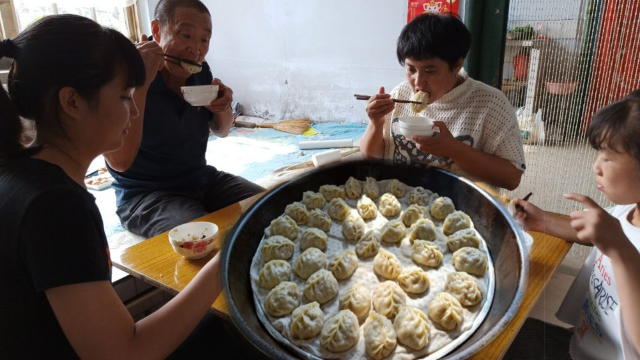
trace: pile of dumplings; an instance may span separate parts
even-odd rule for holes
[[[316,191],[304,191],[301,199],[286,206],[282,215],[271,222],[253,260],[251,268],[252,286],[257,304],[267,316],[271,326],[303,351],[325,358],[414,359],[433,353],[463,334],[470,336],[477,316],[485,303],[493,270],[486,245],[474,228],[471,218],[457,208],[451,199],[420,187],[410,187],[395,179],[378,181],[371,177],[361,180],[351,177],[342,185],[323,185]]]

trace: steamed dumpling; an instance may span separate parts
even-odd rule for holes
[[[433,194],[433,192],[429,190],[419,186],[412,189],[409,196],[409,203],[418,205],[423,206],[428,206],[430,199]]]
[[[262,268],[259,274],[258,281],[259,285],[264,288],[269,290],[273,288],[279,284],[284,281],[290,281],[291,277],[291,268],[290,264],[286,261],[282,260],[271,260]]]
[[[446,197],[438,197],[433,203],[430,210],[431,216],[436,219],[440,220],[444,220],[447,216],[455,211],[455,208],[453,202],[450,198]]]
[[[380,248],[379,235],[374,231],[370,229],[364,236],[356,245],[356,251],[357,255],[361,258],[368,258],[373,256],[377,254]]]
[[[314,301],[296,308],[292,313],[290,330],[292,338],[305,340],[310,339],[318,335],[322,329],[324,322],[324,314],[318,303]]]
[[[410,230],[409,239],[410,243],[413,243],[416,239],[432,241],[436,240],[436,229],[434,223],[429,219],[425,218],[417,221],[411,226]]]
[[[447,331],[452,331],[459,327],[463,320],[463,308],[457,299],[449,293],[442,292],[437,294],[435,298],[430,303],[428,307],[428,314],[430,319],[434,322],[438,324]]]
[[[285,209],[285,214],[294,220],[298,225],[302,225],[307,223],[309,216],[309,214],[306,207],[303,203],[299,202],[294,202],[294,203],[287,205]]]
[[[340,254],[335,256],[331,261],[329,265],[329,269],[338,280],[344,280],[350,277],[354,273],[358,266],[358,260],[355,251],[349,248]]]
[[[299,296],[297,284],[293,282],[284,281],[279,284],[269,292],[264,301],[264,309],[270,316],[278,317],[290,314],[299,304]]]
[[[328,240],[327,234],[323,231],[317,228],[310,227],[303,231],[300,238],[300,250],[303,251],[311,247],[317,248],[324,251],[327,248]]]
[[[306,206],[307,210],[322,209],[325,205],[326,201],[324,197],[321,193],[310,191],[305,191],[303,195],[302,203]]]
[[[387,185],[386,192],[389,193],[393,194],[395,197],[400,198],[404,197],[406,190],[406,189],[405,185],[398,180],[394,179],[389,181]]]
[[[312,274],[306,282],[305,284],[304,291],[305,298],[309,301],[316,301],[321,304],[323,304],[332,299],[338,294],[339,285],[332,273],[324,269],[321,269]]]
[[[428,276],[426,272],[419,268],[415,268],[409,271],[404,271],[398,276],[397,281],[400,286],[406,293],[415,294],[422,294],[429,288],[430,284]]]
[[[342,227],[342,232],[347,240],[356,241],[360,240],[363,236],[365,232],[365,224],[362,218],[357,214],[349,214],[343,222]]]
[[[321,269],[326,269],[328,260],[326,255],[320,250],[316,248],[312,247],[304,251],[297,259],[295,265],[295,271],[298,276],[303,279],[307,279],[316,272]]]
[[[380,236],[381,241],[388,243],[397,243],[401,241],[405,237],[406,233],[406,228],[401,220],[397,219],[398,220],[392,220],[387,222],[382,228]]]
[[[362,193],[362,184],[356,179],[352,177],[349,177],[345,184],[345,193],[348,198],[352,199],[356,199],[360,197]]]
[[[268,237],[264,242],[261,247],[261,254],[263,261],[268,262],[275,259],[279,259],[286,260],[291,258],[294,252],[295,244],[291,240],[279,235]]]
[[[402,220],[405,226],[410,227],[419,220],[425,218],[427,214],[427,210],[425,207],[413,204],[408,207],[404,212],[402,216]]]
[[[270,225],[270,236],[281,235],[286,237],[292,240],[296,240],[299,230],[299,228],[295,220],[288,216],[289,215],[285,215],[273,220]]]
[[[487,258],[483,251],[475,248],[467,247],[457,250],[452,257],[452,262],[456,270],[465,272],[482,277],[487,269]]]
[[[367,176],[363,190],[365,195],[369,197],[371,199],[377,199],[380,194],[380,188],[376,180],[376,179]]]
[[[320,341],[322,346],[329,351],[335,353],[346,351],[352,347],[358,342],[360,333],[358,320],[355,314],[349,310],[341,310],[334,316],[326,321],[321,331]]]
[[[396,316],[401,306],[406,304],[406,296],[402,289],[394,282],[390,281],[386,281],[378,284],[374,289],[372,295],[372,302],[374,310],[384,316],[390,319]]]
[[[443,255],[439,248],[431,243],[427,241],[423,240],[415,240],[412,246],[412,257],[413,261],[419,264],[431,267],[438,267],[442,261]]]
[[[357,202],[357,208],[358,212],[363,219],[372,219],[376,218],[377,214],[377,208],[374,202],[367,196],[363,195]]]
[[[374,311],[371,311],[368,318],[363,327],[363,332],[365,343],[365,351],[370,357],[376,360],[380,360],[389,356],[394,350],[397,344],[397,338],[395,330],[391,321],[387,318]]]
[[[351,310],[357,317],[360,322],[364,321],[368,314],[371,306],[371,292],[361,284],[357,284],[352,286],[339,296],[339,310]]]
[[[456,272],[447,274],[447,280],[445,288],[446,291],[454,296],[459,301],[462,306],[467,307],[474,306],[482,301],[482,294],[478,283],[475,278],[464,272]]]
[[[340,198],[344,199],[345,197],[345,193],[344,189],[339,187],[335,185],[324,185],[320,187],[319,192],[323,195],[326,200],[326,201],[330,201],[334,199],[335,198]]]
[[[328,213],[330,217],[338,221],[344,220],[351,212],[351,207],[341,198],[335,198],[330,201],[328,209]]]
[[[471,228],[471,220],[468,215],[461,211],[455,211],[447,216],[444,222],[442,229],[444,234],[448,236],[460,230]]]
[[[392,280],[396,279],[400,274],[402,270],[402,266],[398,258],[392,253],[384,249],[380,249],[373,262],[373,268],[375,273],[387,279]]]
[[[379,210],[381,214],[387,217],[393,217],[399,214],[401,210],[401,205],[397,198],[393,194],[385,193],[380,197],[379,204]]]
[[[331,221],[331,217],[325,212],[319,209],[315,209],[310,211],[309,215],[308,226],[320,229],[321,230],[327,232],[330,230],[332,222]]]
[[[409,306],[402,306],[399,311],[394,321],[394,326],[397,336],[399,342],[404,345],[414,350],[419,351],[428,345],[431,328],[426,314],[421,310],[417,308]]]
[[[449,236],[447,240],[447,245],[450,252],[454,252],[464,247],[470,247],[479,248],[480,240],[477,235],[474,229],[464,229],[456,232]]]

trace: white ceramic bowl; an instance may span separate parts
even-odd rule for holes
[[[172,229],[169,233],[169,241],[176,253],[188,259],[198,259],[203,257],[210,253],[216,246],[218,235],[218,226],[210,222],[191,222],[183,224]]]
[[[398,120],[398,127],[402,135],[409,139],[413,136],[417,136],[428,137],[432,136],[438,130],[433,126],[433,122],[430,118],[415,116],[409,116],[407,117],[400,117]]]
[[[198,86],[185,86],[181,87],[181,91],[185,100],[193,106],[202,106],[209,105],[213,100],[217,98],[219,89],[219,85],[202,85]]]

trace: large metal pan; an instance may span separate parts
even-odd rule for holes
[[[442,359],[466,359],[486,345],[500,333],[514,316],[522,301],[528,275],[528,256],[522,235],[514,221],[491,195],[468,180],[436,168],[423,169],[411,166],[395,165],[386,162],[372,161],[353,161],[315,170],[272,190],[256,202],[241,218],[224,243],[222,262],[223,282],[227,292],[230,315],[235,326],[247,341],[266,358],[291,360],[297,358],[269,335],[257,317],[251,288],[249,272],[252,259],[267,227],[271,221],[282,214],[289,203],[300,200],[304,191],[316,191],[324,184],[344,184],[350,176],[363,180],[367,177],[373,177],[378,180],[397,179],[410,186],[422,186],[452,199],[456,207],[471,216],[475,227],[485,239],[494,263],[495,271],[495,292],[492,305],[483,323],[469,339]]]

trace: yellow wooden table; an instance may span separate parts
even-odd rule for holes
[[[169,243],[167,233],[164,233],[111,255],[114,266],[161,289],[173,294],[179,293],[191,280],[200,269],[213,255],[209,255],[202,259],[196,260],[187,260],[175,253]],[[529,275],[526,292],[521,305],[514,318],[504,331],[491,343],[472,358],[477,360],[498,359],[503,357],[554,272],[570,248],[571,244],[561,239],[540,233],[531,232],[534,242],[531,250]],[[235,224],[242,214],[260,195],[253,197],[207,215],[197,220],[216,223],[219,227],[220,234],[219,239],[223,239],[225,235]],[[224,292],[212,304],[211,311],[219,316],[229,319],[228,308]]]

